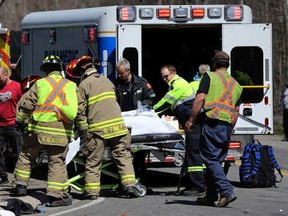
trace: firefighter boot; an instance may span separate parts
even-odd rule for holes
[[[138,196],[137,189],[133,186],[128,186],[123,188],[124,192],[124,193],[126,196],[126,198],[138,198]]]
[[[17,186],[16,184],[16,187],[12,189],[12,193],[16,196],[25,196],[27,192],[27,186],[18,184]]]

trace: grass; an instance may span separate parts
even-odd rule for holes
[[[282,122],[278,121],[275,121],[274,119],[274,134],[277,135],[284,135],[283,131],[283,127]]]

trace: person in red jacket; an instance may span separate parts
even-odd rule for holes
[[[10,74],[6,67],[0,66],[0,185],[3,184],[8,183],[8,177],[5,162],[4,148],[7,154],[8,144],[9,144],[12,150],[12,158],[16,163],[18,156],[20,152],[21,142],[21,137],[16,134],[14,128],[15,124],[15,120],[16,110],[17,104],[22,95],[22,91],[19,83],[10,79]],[[13,162],[13,167],[15,164]]]

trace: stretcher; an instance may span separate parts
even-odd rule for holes
[[[173,157],[173,161],[176,165],[181,166],[184,159],[185,149],[183,142],[183,136],[178,130],[169,124],[166,120],[159,118],[157,114],[152,110],[139,112],[138,110],[131,111],[122,113],[126,126],[130,128],[131,138],[131,150],[133,156],[133,152],[145,150],[153,153],[161,162],[168,156]],[[84,190],[84,181],[85,173],[83,168],[84,166],[84,161],[80,154],[81,150],[80,141],[79,137],[76,139],[69,143],[69,149],[66,156],[66,165],[73,166],[75,172],[68,178],[68,186],[78,191],[83,192]],[[104,154],[102,158],[101,176],[108,176],[116,180],[115,183],[107,184],[101,184],[101,189],[108,189],[117,190],[120,185],[120,179],[117,170],[113,170],[109,169],[113,166],[112,156],[109,147],[104,149]],[[144,196],[147,192],[147,188],[143,185],[137,182],[136,187],[139,196]],[[42,155],[38,157],[43,161],[45,156]],[[148,154],[148,161],[150,161],[151,154]],[[79,165],[83,167],[79,170]],[[69,175],[69,168],[68,173]]]
[[[144,150],[149,152],[145,162],[173,162],[177,166],[182,166],[184,160],[185,150],[183,134],[179,132],[179,129],[174,126],[164,118],[159,118],[159,116],[152,110],[141,111],[137,110],[132,110],[134,111],[122,112],[122,113],[126,126],[131,129],[131,148],[133,152]]]

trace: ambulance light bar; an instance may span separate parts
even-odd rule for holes
[[[157,9],[157,17],[160,18],[170,18],[170,13],[171,15],[170,10],[171,9],[165,8],[160,8],[162,9]]]
[[[225,6],[224,11],[225,16],[224,17],[226,21],[242,21],[243,19],[243,7],[241,6]]]
[[[222,14],[222,9],[220,8],[208,8],[208,14],[207,14],[209,18],[221,18]]]
[[[143,8],[145,9],[140,9],[140,11],[139,15],[141,19],[152,19],[153,17],[154,10],[151,8]]]
[[[136,8],[134,7],[124,7],[126,6],[122,7],[121,6],[117,8],[117,18],[118,22],[134,22],[136,19]]]
[[[187,18],[188,16],[188,12],[187,8],[178,8],[174,9],[174,17],[177,18]]]
[[[205,8],[197,7],[191,9],[191,16],[188,12],[188,8],[185,8],[181,6],[178,8],[173,8],[173,18],[171,8],[160,8],[156,9],[156,15],[158,19],[166,19],[170,21],[190,21],[194,19],[200,19],[205,17]],[[136,6],[118,6],[117,9],[117,18],[118,22],[136,22]],[[224,19],[227,21],[243,21],[243,5],[227,5],[224,7]],[[223,8],[219,7],[211,7],[207,8],[207,17],[211,19],[218,19],[223,17],[223,11],[222,13]],[[139,19],[153,19],[155,15],[154,14],[154,8],[139,8]]]
[[[193,8],[191,14],[193,18],[203,18],[205,13],[203,12],[205,12],[204,8]]]

